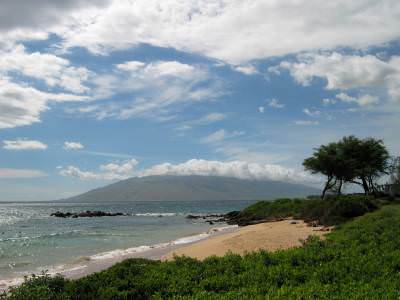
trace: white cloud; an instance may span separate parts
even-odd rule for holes
[[[124,179],[128,177],[139,177],[157,175],[199,175],[224,176],[244,179],[265,180],[280,180],[294,182],[316,183],[319,180],[305,172],[304,172],[272,164],[266,164],[250,163],[243,161],[232,161],[226,162],[197,159],[192,159],[180,164],[162,163],[143,170],[134,170],[137,164],[137,160],[131,163],[127,162],[129,167],[122,172],[116,172],[116,170],[120,171],[121,165],[114,166],[105,168],[104,166],[101,167],[104,172],[95,172],[81,171],[78,167],[70,166],[61,170],[60,174],[64,176],[70,176],[82,179],[92,179],[113,180]]]
[[[193,129],[193,127],[198,126],[202,126],[207,125],[221,121],[227,118],[227,115],[222,113],[213,112],[200,117],[200,118],[188,121],[184,124],[176,128],[176,130],[181,131],[185,131]]]
[[[322,113],[318,110],[311,110],[307,108],[304,108],[303,111],[306,115],[313,117],[316,117],[320,115]]]
[[[176,113],[178,113],[187,106],[202,101],[211,101],[217,98],[223,94],[223,89],[218,78],[213,78],[205,67],[189,65],[175,61],[159,61],[148,63],[143,63],[136,61],[131,61],[116,65],[117,70],[113,73],[104,76],[100,76],[95,79],[94,83],[98,88],[94,88],[94,98],[103,98],[120,93],[124,94],[123,98],[126,98],[126,93],[135,93],[131,96],[133,100],[129,100],[114,102],[110,104],[103,104],[87,106],[81,109],[72,109],[68,110],[74,112],[88,113],[99,119],[113,118],[118,119],[141,118],[145,118],[157,121],[165,121],[174,118]],[[207,82],[211,79],[213,79],[212,83]]]
[[[100,165],[98,172],[86,171],[81,170],[77,167],[73,166],[69,166],[65,168],[61,168],[59,172],[60,175],[65,176],[76,177],[83,180],[122,180],[133,176],[135,167],[138,163],[136,159],[130,159],[130,160],[123,162],[119,164],[115,163],[112,163],[104,165]]]
[[[0,168],[0,178],[5,179],[27,178],[31,178],[44,177],[48,175],[40,170],[22,169],[2,168]]]
[[[226,138],[226,132],[224,129],[220,129],[205,137],[201,139],[201,142],[204,143],[212,143],[216,142],[221,141]]]
[[[226,139],[227,139],[243,135],[246,134],[242,131],[235,131],[229,132],[223,129],[220,129],[201,139],[200,142],[206,144],[208,144],[220,142]]]
[[[264,106],[260,106],[259,108],[258,106],[258,110],[260,113],[264,113],[265,111],[265,107]]]
[[[40,114],[48,109],[48,102],[84,101],[88,99],[88,97],[68,94],[52,93],[43,92],[32,87],[12,82],[8,77],[0,77],[0,129],[7,128],[12,128],[20,126],[29,125],[35,123],[40,122]]]
[[[258,73],[258,70],[252,65],[241,65],[237,66],[234,66],[233,69],[238,72],[242,73],[246,75],[253,75]]]
[[[332,105],[337,103],[337,100],[328,98],[324,98],[323,100],[322,98],[322,102],[324,106]]]
[[[31,28],[45,28],[59,22],[64,18],[67,18],[69,13],[81,9],[91,7],[95,5],[98,6],[107,4],[107,1],[99,0],[65,0],[61,1],[45,0],[3,0],[0,15],[1,19],[0,24],[0,31]]]
[[[21,45],[18,45],[10,51],[0,52],[0,74],[2,73],[6,75],[11,72],[19,72],[26,76],[42,80],[50,87],[55,87],[57,86],[74,93],[83,93],[89,90],[82,82],[87,81],[90,73],[85,67],[73,67],[67,59],[56,56],[52,54],[35,52],[33,53],[27,53],[25,47]]]
[[[278,101],[280,100],[273,98],[275,99],[271,99],[268,104],[268,106],[275,108],[278,108],[279,109],[284,107],[285,106]]]
[[[19,151],[20,150],[45,150],[47,149],[47,145],[41,142],[36,140],[18,139],[16,140],[4,140],[3,143],[3,149],[10,150],[15,150]]]
[[[71,142],[65,141],[64,144],[64,149],[69,150],[79,150],[84,149],[84,146],[79,142]]]
[[[332,49],[343,46],[358,48],[384,43],[399,38],[400,21],[398,15],[400,4],[397,0],[376,1],[362,0],[349,1],[345,0],[326,1],[310,0],[286,1],[273,1],[255,0],[250,2],[237,0],[230,1],[220,0],[179,1],[171,0],[160,1],[154,0],[115,0],[107,7],[84,10],[74,14],[66,25],[56,30],[65,40],[65,47],[83,46],[95,53],[106,53],[112,50],[129,48],[142,43],[163,47],[171,47],[182,51],[193,52],[237,64],[257,59],[316,49]]]
[[[297,120],[294,122],[296,125],[305,126],[314,126],[319,124],[319,122],[318,121],[304,120]]]
[[[128,61],[124,63],[116,65],[117,69],[128,72],[131,72],[134,77],[140,78],[151,79],[155,79],[161,77],[170,76],[179,77],[185,79],[199,76],[201,72],[193,66],[175,61],[159,61],[153,62],[146,64],[142,62],[138,61]]]
[[[382,90],[388,94],[389,98],[395,101],[400,101],[400,70],[400,56],[392,56],[388,61],[384,61],[375,56],[371,55],[360,56],[356,55],[343,55],[337,52],[325,55],[317,54],[310,54],[298,56],[298,62],[291,62],[285,61],[280,63],[280,67],[288,70],[297,82],[305,86],[310,85],[313,79],[317,77],[326,79],[327,83],[326,88],[330,90],[339,90],[362,89],[375,89]]]
[[[336,95],[336,98],[344,102],[349,103],[355,103],[359,105],[360,106],[371,106],[379,103],[379,99],[378,97],[366,94],[359,97],[352,97],[345,93],[340,93]]]
[[[145,65],[146,64],[140,61],[127,61],[127,62],[120,64],[118,64],[116,65],[117,69],[124,71],[136,71],[144,67]]]
[[[100,170],[105,172],[119,174],[126,174],[128,175],[133,173],[135,167],[137,166],[138,162],[136,159],[132,159],[122,164],[110,163],[111,164],[102,165],[100,166]]]
[[[196,122],[199,124],[208,124],[220,121],[226,119],[226,114],[220,113],[213,112],[215,113],[210,113],[201,118]]]

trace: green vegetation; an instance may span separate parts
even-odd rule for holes
[[[138,300],[143,299],[399,299],[400,293],[400,206],[387,205],[378,210],[341,225],[323,240],[312,238],[305,242],[303,247],[272,253],[263,252],[251,253],[243,257],[230,254],[221,258],[211,257],[202,262],[188,258],[179,258],[175,261],[169,262],[151,261],[143,259],[132,259],[124,261],[105,271],[77,280],[67,280],[60,277],[50,278],[46,276],[30,279],[20,287],[12,289],[9,295],[0,299],[132,299]],[[262,211],[264,215],[289,214],[303,213],[305,201],[283,199],[269,205],[264,201],[245,209],[243,213],[255,214]],[[348,211],[343,200],[337,208],[329,207],[343,218]],[[361,198],[349,199],[352,216]],[[370,199],[364,200],[368,203],[373,203]],[[324,201],[317,200],[326,203],[333,200]]]
[[[261,221],[267,221],[276,220],[281,218],[292,217],[309,221],[314,221],[319,224],[324,225],[333,225],[340,224],[353,218],[375,210],[383,204],[385,204],[385,201],[362,195],[344,195],[340,196],[330,197],[324,200],[319,198],[301,199],[280,199],[273,201],[260,201],[248,207],[231,219],[230,223],[236,223],[240,225],[247,225],[257,223]]]
[[[340,141],[322,145],[316,149],[312,156],[304,160],[303,165],[305,169],[314,173],[320,173],[326,176],[327,180],[322,193],[322,198],[324,198],[327,191],[331,190],[336,191],[337,194],[341,194],[342,185],[348,183],[360,185],[364,190],[366,195],[371,194],[377,195],[378,191],[376,182],[378,178],[384,174],[388,174],[389,162],[390,156],[382,140],[378,140],[371,138],[363,139],[359,139],[353,136],[343,137]]]

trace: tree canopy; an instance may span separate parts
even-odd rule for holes
[[[305,159],[303,163],[305,169],[315,174],[319,173],[325,175],[327,179],[321,197],[325,197],[326,192],[335,189],[339,195],[344,183],[350,183],[360,185],[364,190],[366,194],[377,193],[376,180],[381,176],[387,173],[389,165],[389,154],[382,140],[371,138],[360,139],[354,136],[346,136],[339,141],[323,145],[316,149],[311,157]]]

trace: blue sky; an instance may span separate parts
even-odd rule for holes
[[[6,1],[1,4],[0,41],[0,201],[57,199],[74,195],[127,177],[166,174],[190,174],[234,176],[244,178],[286,180],[315,185],[320,181],[302,170],[301,163],[318,145],[352,134],[362,137],[370,136],[383,139],[393,155],[400,155],[400,143],[398,137],[400,109],[400,4],[396,1],[332,1],[328,4],[312,1],[191,1],[87,1],[71,0],[58,3],[44,1]],[[19,10],[18,5],[26,6],[26,12]]]

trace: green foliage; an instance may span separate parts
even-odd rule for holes
[[[400,206],[390,205],[341,225],[338,229],[327,235],[325,241],[314,237],[305,242],[303,247],[270,253],[264,251],[241,256],[229,254],[221,258],[211,257],[202,262],[184,257],[168,262],[150,261],[142,259],[132,259],[124,261],[105,271],[77,280],[66,280],[59,277],[52,279],[45,277],[31,279],[18,288],[12,289],[9,296],[2,299],[129,299],[309,299],[399,299],[400,293]],[[340,205],[334,209],[342,214],[348,207]],[[250,209],[265,209],[259,204]],[[355,197],[354,202],[358,203]]]
[[[375,180],[388,172],[389,154],[382,140],[377,140],[372,138],[360,139],[353,136],[349,136],[341,139],[340,141],[323,145],[316,149],[312,156],[304,160],[303,165],[305,169],[315,174],[318,173],[325,175],[327,179],[322,195],[323,198],[326,192],[334,188],[340,194],[343,183],[353,183],[362,186],[366,194],[375,193],[377,192]]]
[[[231,222],[241,225],[245,225],[257,222],[263,220],[273,220],[288,217],[293,217],[310,221],[316,221],[320,224],[325,225],[332,225],[339,224],[353,218],[374,210],[378,208],[380,204],[379,200],[376,200],[371,197],[360,195],[342,195],[328,197],[325,201],[319,198],[305,199],[280,199],[273,201],[260,201],[248,207],[239,213]]]

